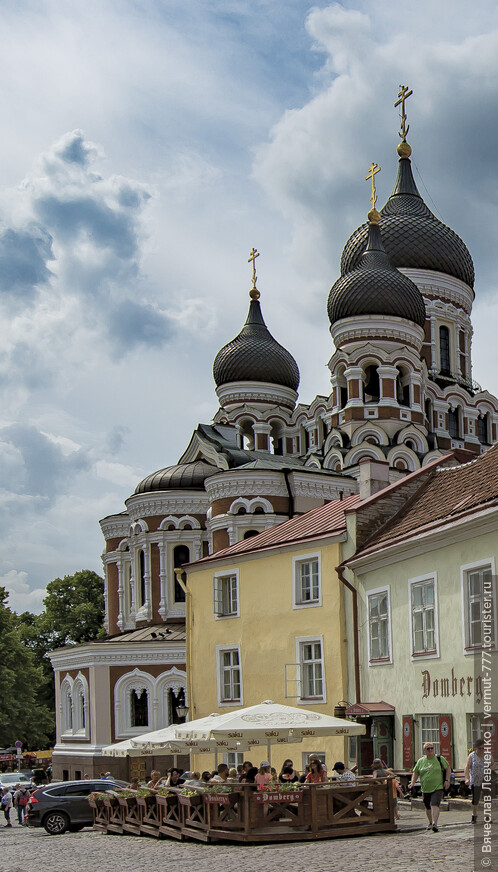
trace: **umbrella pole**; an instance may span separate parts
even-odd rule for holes
[[[271,745],[268,741],[267,746],[267,758],[271,765]]]

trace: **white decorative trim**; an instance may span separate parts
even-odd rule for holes
[[[110,539],[117,538],[127,537],[129,533],[130,517],[126,514],[122,515],[109,516],[103,519],[99,522],[104,538],[106,541]]]
[[[167,515],[206,514],[210,501],[202,489],[194,495],[188,495],[181,491],[172,491],[133,495],[124,501],[129,513],[129,521],[137,520],[143,516],[147,517]]]
[[[48,655],[55,671],[114,665],[142,665],[142,666],[159,664],[164,665],[185,663],[186,648],[185,643],[178,643],[152,642],[143,643],[138,651],[136,643],[127,643],[113,642],[92,645],[91,649],[86,645],[76,646],[71,649],[62,649],[52,652]]]
[[[423,296],[433,297],[450,301],[464,309],[470,315],[475,294],[471,288],[464,282],[456,278],[440,272],[411,268],[402,267],[398,270],[416,284]]]
[[[422,328],[407,320],[393,316],[388,317],[365,315],[345,318],[338,321],[331,327],[331,334],[335,345],[339,348],[346,343],[370,338],[375,339],[383,335],[388,341],[395,341],[414,346],[418,351],[424,342],[424,332]]]
[[[120,677],[114,686],[115,730],[116,739],[131,737],[167,726],[169,722],[167,707],[164,700],[164,691],[171,688],[179,690],[183,688],[186,694],[186,673],[176,669],[171,670],[156,677],[135,667],[134,670]],[[148,724],[142,727],[131,725],[130,695],[134,690],[139,694],[143,691],[147,691],[148,719]]]
[[[216,387],[216,394],[222,407],[231,404],[247,403],[248,400],[264,402],[272,405],[281,404],[290,408],[294,409],[298,396],[297,392],[290,388],[283,386],[260,382],[242,381],[238,382],[232,382]]]
[[[206,492],[210,503],[229,497],[237,497],[243,495],[247,497],[252,496],[259,497],[263,494],[270,494],[274,496],[288,496],[282,473],[277,472],[241,469],[213,476],[206,482]]]
[[[378,445],[386,446],[390,443],[387,435],[381,426],[372,424],[367,422],[354,431],[351,442],[352,447],[360,445],[369,436],[373,436],[379,439]]]
[[[386,459],[380,447],[367,442],[364,442],[353,448],[347,453],[344,459],[344,467],[355,466],[362,458],[369,458],[385,462]]]
[[[238,497],[230,506],[228,510],[228,514],[237,515],[240,508],[244,508],[246,514],[253,514],[257,508],[262,508],[265,514],[274,512],[273,507],[269,500],[268,500],[263,497],[257,497],[250,500],[243,497]]]

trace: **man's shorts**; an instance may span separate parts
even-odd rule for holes
[[[479,803],[480,798],[482,789],[482,786],[478,785],[472,785],[471,789],[472,795],[472,805],[478,805]]]
[[[441,802],[443,794],[443,789],[439,789],[430,793],[423,793],[424,806],[428,809],[432,806],[439,806]]]

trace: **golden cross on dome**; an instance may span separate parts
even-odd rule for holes
[[[371,179],[372,189],[370,201],[373,209],[375,209],[375,206],[377,198],[376,192],[375,181],[375,176],[381,169],[376,163],[372,162],[367,174],[365,180]]]
[[[258,256],[260,256],[259,252],[253,247],[251,251],[250,256],[248,259],[248,263],[252,262],[252,280],[253,284],[251,290],[251,291],[257,291],[256,284],[257,278],[255,266],[255,261]],[[259,291],[258,294],[259,297]]]
[[[398,134],[404,143],[409,130],[409,125],[406,125],[407,117],[405,109],[405,102],[413,93],[413,91],[408,89],[408,86],[404,85],[400,85],[400,90],[398,94],[398,100],[394,103],[395,108],[401,105],[401,132]]]

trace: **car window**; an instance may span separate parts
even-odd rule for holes
[[[94,788],[91,783],[85,782],[80,783],[82,784],[74,784],[67,787],[65,791],[65,796],[87,796],[93,792]]]
[[[49,789],[44,789],[46,790],[40,789],[36,790],[34,794],[37,798],[40,794],[41,795],[45,794],[49,796],[61,796],[65,794],[67,789],[65,785],[59,785]]]

